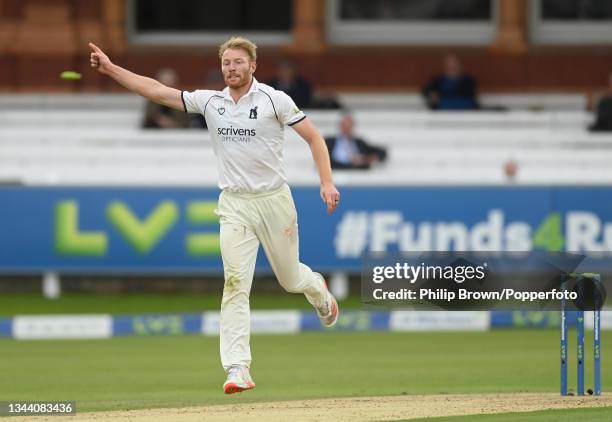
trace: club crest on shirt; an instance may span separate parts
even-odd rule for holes
[[[224,107],[220,107],[219,109],[218,107],[218,113],[221,115],[223,115],[225,111],[225,108]]]
[[[255,108],[250,109],[249,118],[250,119],[257,119],[257,106],[253,107]]]

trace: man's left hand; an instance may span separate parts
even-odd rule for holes
[[[332,214],[336,209],[339,203],[340,195],[333,183],[323,183],[321,186],[320,194],[323,201],[327,206],[327,210],[328,214]]]

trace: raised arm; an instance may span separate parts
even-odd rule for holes
[[[339,203],[340,195],[333,182],[329,154],[327,147],[324,140],[317,129],[308,117],[291,126],[309,145],[312,153],[313,158],[317,167],[321,183],[320,196],[327,206],[327,212],[331,214],[335,211]]]
[[[136,74],[112,63],[106,54],[98,47],[92,43],[88,43],[92,51],[90,57],[91,67],[96,68],[102,74],[109,76],[122,86],[131,91],[155,102],[172,108],[180,111],[184,111],[184,108],[181,96],[181,91],[164,85],[154,79]]]

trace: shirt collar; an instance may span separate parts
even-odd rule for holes
[[[250,95],[253,93],[257,92],[259,89],[258,85],[258,81],[253,76],[252,84],[249,91],[244,95],[246,96]],[[226,86],[222,91],[224,98],[233,101],[229,91],[229,87]]]

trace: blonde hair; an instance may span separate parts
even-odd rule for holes
[[[238,36],[234,36],[229,39],[219,46],[219,58],[221,59],[225,51],[229,49],[241,49],[246,51],[251,61],[256,61],[256,52],[257,46],[251,41],[246,38]]]

